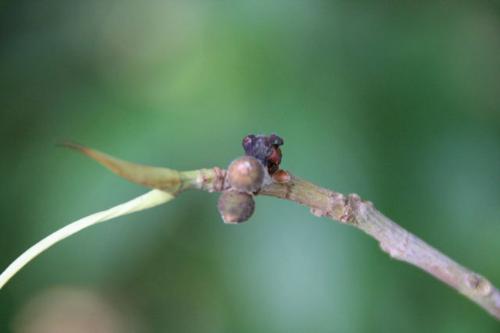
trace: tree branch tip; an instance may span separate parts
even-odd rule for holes
[[[357,194],[353,193],[345,195],[316,185],[296,177],[292,173],[279,168],[281,160],[281,151],[279,147],[283,142],[273,137],[249,135],[243,142],[246,154],[258,158],[267,167],[268,173],[258,190],[249,195],[264,195],[289,200],[308,207],[314,216],[327,218],[356,227],[375,239],[383,252],[387,253],[392,258],[416,266],[452,287],[482,307],[496,318],[500,320],[500,293],[492,283],[482,276],[464,267],[403,228],[377,210],[372,202],[364,200]],[[56,143],[56,146],[72,149],[83,153],[129,181],[166,192],[172,197],[153,192],[150,194],[156,203],[169,201],[177,194],[187,189],[196,189],[212,192],[224,192],[231,189],[226,170],[216,167],[182,172],[165,168],[154,167],[132,163],[118,159],[70,140]],[[145,205],[142,210],[153,206]],[[0,274],[0,290],[2,286]]]

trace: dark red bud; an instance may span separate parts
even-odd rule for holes
[[[245,137],[242,142],[246,155],[255,157],[257,159],[266,167],[270,175],[277,171],[281,162],[282,155],[279,147],[285,143],[282,138],[274,134],[269,136],[261,135],[254,135],[252,134]]]

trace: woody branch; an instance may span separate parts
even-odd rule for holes
[[[257,195],[270,196],[295,202],[310,208],[312,214],[319,217],[325,217],[338,222],[356,227],[378,241],[381,249],[395,259],[414,265],[450,286],[480,306],[500,321],[500,292],[489,280],[461,265],[397,224],[377,210],[371,202],[363,200],[356,194],[345,195],[331,190],[326,189],[294,176],[289,172],[280,170],[274,174],[270,183],[261,188]],[[225,189],[225,171],[218,168],[214,168],[210,177],[205,171],[205,180],[201,188],[210,191],[221,191]]]
[[[311,212],[317,216],[323,216],[339,222],[353,226],[363,231],[378,241],[381,249],[393,258],[413,265],[428,273],[447,284],[480,306],[500,321],[500,292],[492,283],[482,276],[464,267],[400,226],[378,211],[371,202],[361,200],[359,196],[355,194],[345,195],[319,187],[306,181],[296,178],[288,174],[286,181],[282,182],[275,182],[263,188],[258,194],[271,196],[296,202],[311,208]]]
[[[450,286],[480,306],[500,321],[500,292],[492,283],[482,276],[464,267],[403,228],[378,211],[371,202],[365,201],[355,194],[346,195],[326,189],[296,177],[284,170],[280,170],[281,152],[278,147],[283,143],[280,137],[271,136],[271,150],[264,154],[269,160],[263,159],[266,168],[266,176],[258,190],[249,192],[251,201],[254,195],[264,195],[292,201],[308,207],[315,216],[328,218],[360,229],[378,241],[381,249],[395,259],[414,265]],[[94,214],[53,233],[29,249],[9,266],[0,276],[0,288],[27,263],[46,249],[63,239],[91,225],[119,216],[167,202],[187,189],[197,189],[212,192],[227,192],[234,189],[230,183],[231,178],[225,170],[217,167],[184,172],[163,168],[140,165],[124,161],[92,149],[72,143],[68,143],[64,145],[75,149],[87,155],[119,175],[132,182],[155,189],[147,194],[125,204],[119,205],[103,212]],[[248,135],[243,142],[247,155],[258,157],[261,150],[254,151],[245,146]],[[230,223],[244,220],[224,221]]]

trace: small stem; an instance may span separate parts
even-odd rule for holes
[[[99,212],[93,214],[78,220],[56,231],[43,239],[28,249],[6,268],[0,275],[0,289],[20,270],[28,263],[40,254],[56,243],[86,228],[98,223],[106,221],[121,216],[153,207],[169,201],[175,197],[169,193],[156,189],[129,201],[106,210]]]
[[[122,160],[96,150],[71,142],[64,142],[62,146],[76,150],[88,156],[120,176],[132,182],[154,189],[146,194],[114,207],[88,216],[69,224],[46,237],[25,251],[0,274],[0,290],[18,272],[27,264],[40,254],[58,242],[92,225],[135,212],[153,207],[167,202],[173,199],[176,194],[188,189],[198,189],[210,192],[221,191],[224,184],[225,171],[219,168],[194,170],[182,172],[170,169],[137,164]]]
[[[295,177],[282,169],[274,173],[270,182],[265,184],[257,194],[271,196],[296,202],[310,208],[312,213],[317,216],[324,216],[336,221],[351,225],[363,231],[378,241],[382,250],[386,252],[393,258],[416,266],[452,287],[480,306],[500,321],[500,291],[485,278],[459,264],[392,221],[377,210],[370,202],[361,200],[357,194],[345,195],[329,190]],[[12,276],[37,255],[59,241],[93,224],[126,214],[155,206],[170,200],[177,194],[187,189],[196,189],[219,193],[228,187],[225,183],[226,171],[219,168],[197,170],[181,172],[165,168],[152,167],[126,162],[92,149],[71,142],[64,145],[82,152],[129,181],[157,189],[150,192],[129,202],[79,220],[57,231],[30,248],[11,264],[0,276],[0,290]]]

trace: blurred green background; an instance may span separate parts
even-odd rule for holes
[[[248,133],[277,133],[285,139],[283,168],[314,182],[345,193],[355,192],[372,201],[388,216],[460,262],[500,284],[500,5],[488,1],[450,2],[252,1],[27,1],[0,1],[0,112],[1,182],[0,267],[5,267],[23,250],[49,233],[78,218],[138,196],[146,190],[118,178],[84,157],[53,145],[67,137],[131,161],[182,169],[223,166],[242,153],[241,138]],[[270,198],[257,198],[257,210],[249,223],[230,227],[221,222],[216,209],[217,195],[190,191],[169,204],[91,228],[55,246],[26,267],[0,293],[0,332],[56,332],[64,324],[66,332],[499,332],[500,324],[471,302],[418,269],[390,259],[373,240],[353,228],[314,217],[304,207]]]

